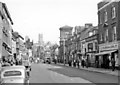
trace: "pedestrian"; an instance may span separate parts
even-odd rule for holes
[[[88,63],[89,65],[88,60],[87,58],[85,61],[86,64],[86,68],[88,68]]]
[[[113,57],[111,60],[112,67],[112,71],[116,70],[115,69],[115,59]]]
[[[78,58],[77,63],[78,69],[80,67],[79,64],[80,63],[79,60]]]
[[[84,68],[85,62],[83,58],[81,63],[83,68]]]
[[[108,57],[106,62],[107,66],[107,69],[109,69],[109,65],[110,61]]]
[[[73,66],[76,67],[76,61],[74,59],[73,64]]]
[[[70,59],[68,62],[69,66],[71,66],[72,61]]]
[[[100,67],[99,66],[99,62],[100,61],[96,60],[96,68]]]

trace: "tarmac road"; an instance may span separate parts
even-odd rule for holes
[[[42,63],[38,64],[32,64],[32,68],[30,80],[30,83],[116,83],[117,85],[118,81],[118,78],[115,76],[110,75],[106,74],[91,72],[83,70],[73,68],[67,67],[57,65],[45,64]]]

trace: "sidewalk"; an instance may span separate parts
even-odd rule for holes
[[[83,67],[85,68],[80,67],[79,69],[90,71],[102,73],[108,74],[116,76],[120,76],[120,71],[117,70],[113,71],[111,70],[113,69],[106,69],[100,68],[88,67],[89,68]],[[63,65],[65,64],[58,63],[59,65]],[[67,64],[64,65],[66,66],[70,66]],[[73,68],[75,68],[74,66]],[[76,68],[77,68],[77,67],[76,66]]]

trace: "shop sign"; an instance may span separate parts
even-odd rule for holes
[[[102,51],[109,50],[113,50],[118,49],[118,44],[116,43],[110,43],[112,44],[108,44],[101,46],[99,46],[100,49],[98,50]]]

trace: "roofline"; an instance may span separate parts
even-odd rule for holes
[[[5,3],[2,3],[2,7],[4,8],[8,18],[9,18],[10,21],[13,26],[13,21],[12,20],[9,12],[7,7]]]
[[[109,5],[114,2],[119,2],[119,0],[114,0],[112,1],[113,0],[110,1],[106,4],[98,9],[98,11],[102,10],[103,9]],[[98,2],[98,4],[99,4],[99,3]]]

